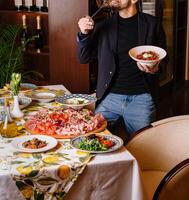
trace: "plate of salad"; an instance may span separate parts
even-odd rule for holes
[[[99,133],[95,134],[92,134],[83,136],[79,136],[71,140],[71,146],[81,151],[92,153],[107,153],[115,151],[119,149],[123,146],[123,140],[120,138],[118,136]]]

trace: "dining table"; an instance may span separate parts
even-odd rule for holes
[[[32,200],[62,200],[60,199],[70,200],[145,200],[145,193],[141,179],[140,173],[140,169],[136,160],[124,146],[113,152],[99,154],[97,153],[93,154],[75,149],[70,143],[70,139],[58,139],[58,145],[49,151],[36,153],[24,152],[19,151],[12,146],[12,142],[15,138],[8,138],[0,137],[0,200],[25,200],[23,199]],[[27,114],[41,108],[55,105],[53,101],[49,103],[43,103],[29,106],[22,111]],[[63,85],[52,85],[43,87],[52,90],[63,91],[64,94],[71,94]],[[18,122],[18,128],[21,134],[19,137],[30,135],[31,134],[24,129],[24,118]],[[103,134],[112,134],[107,130],[103,130]]]

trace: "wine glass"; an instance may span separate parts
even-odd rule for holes
[[[0,155],[1,165],[1,169],[4,170],[11,170],[12,156],[10,155]]]
[[[4,139],[1,133],[0,134],[0,143],[3,143],[4,141]]]

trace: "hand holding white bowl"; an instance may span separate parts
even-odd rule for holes
[[[167,54],[165,50],[159,47],[150,45],[145,45],[141,46],[138,46],[131,49],[130,48],[129,55],[130,57],[137,62],[137,65],[140,70],[149,73],[154,73],[158,71],[159,69],[159,64],[160,62],[166,55]]]
[[[159,66],[160,62],[158,62],[152,67],[148,67],[150,66],[142,64],[139,62],[137,62],[137,65],[140,70],[145,72],[148,73],[154,74],[155,73],[159,71]]]

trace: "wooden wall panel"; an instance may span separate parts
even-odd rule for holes
[[[14,10],[15,9],[14,4],[14,0],[0,0],[0,9],[5,10]]]
[[[85,93],[89,92],[89,65],[81,65],[78,60],[76,50],[76,35],[78,31],[78,19],[88,13],[88,0],[56,0],[56,4],[54,0],[50,0],[49,11],[49,31],[50,53],[50,77],[51,83],[56,84],[64,84],[71,92],[76,93],[80,92]]]
[[[188,4],[188,10],[187,15],[188,13],[187,20],[187,42],[186,57],[186,70],[185,79],[188,80],[189,80],[189,2]]]

